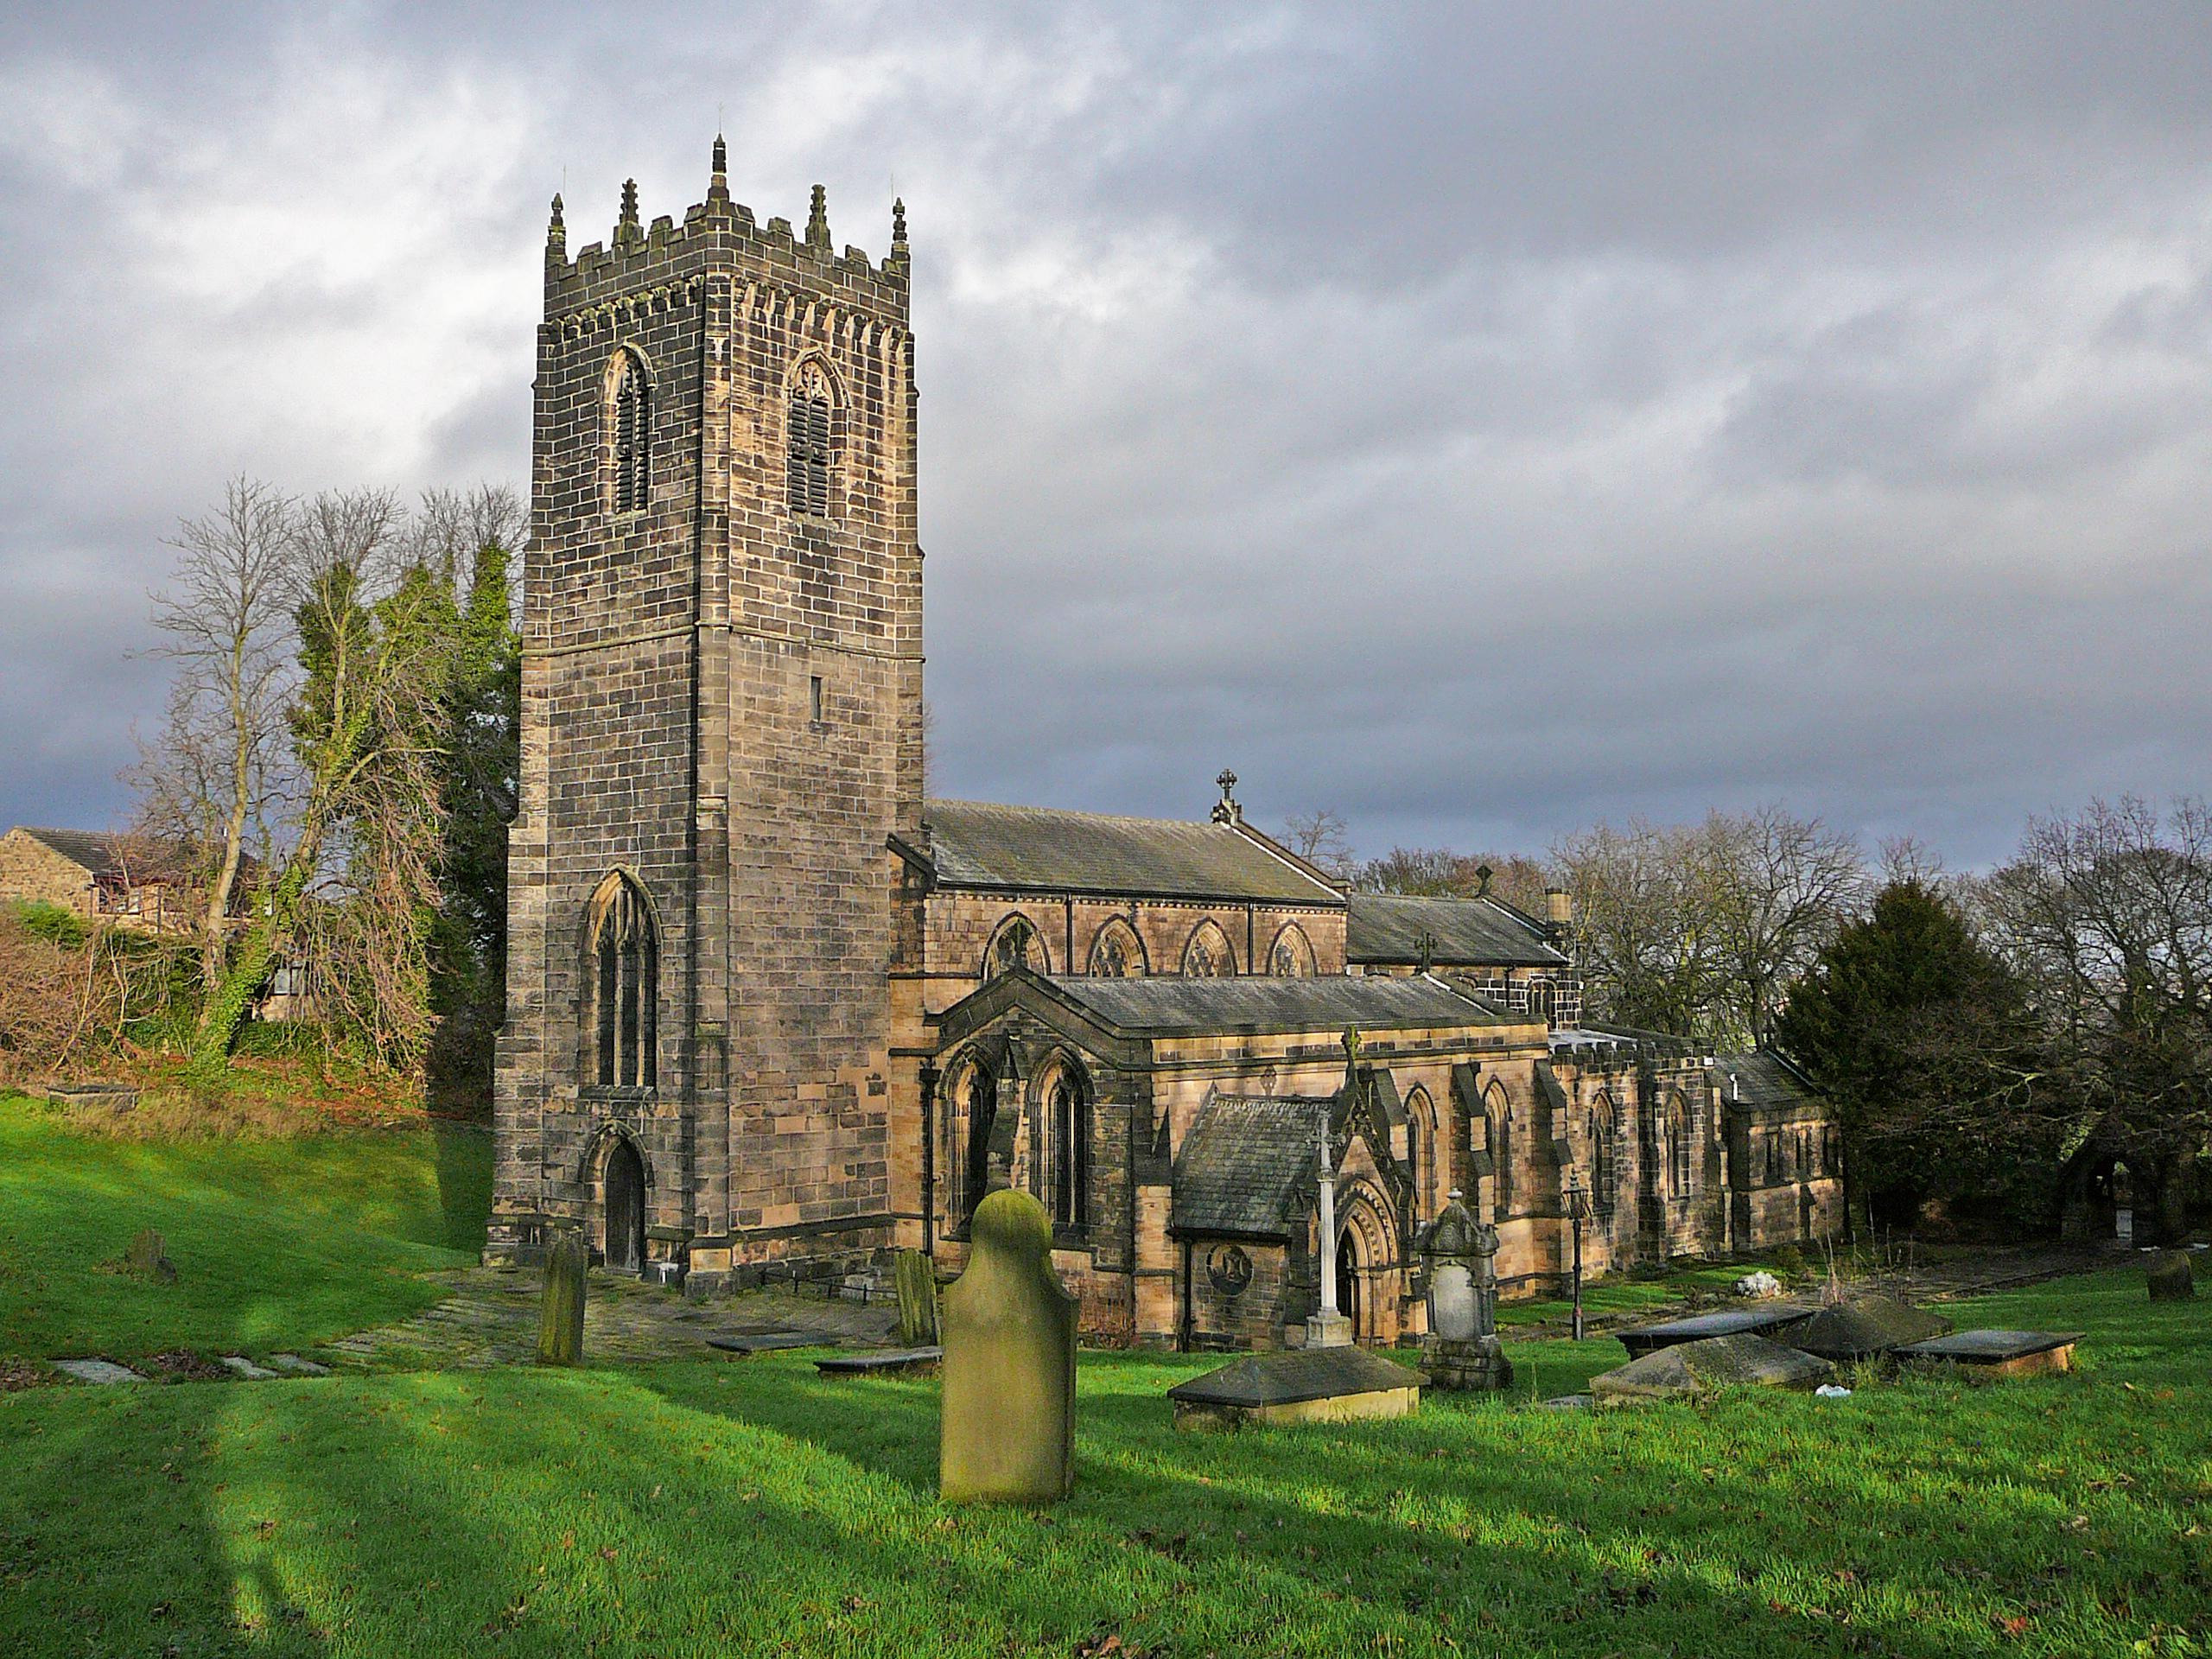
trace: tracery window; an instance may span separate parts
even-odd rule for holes
[[[649,504],[651,416],[651,388],[641,362],[633,353],[625,350],[618,355],[610,411],[613,465],[612,507],[616,513],[642,512]]]
[[[1017,914],[1002,922],[986,951],[983,977],[988,980],[999,976],[1018,964],[1039,972],[1050,971],[1043,944],[1028,919]]]
[[[1610,1103],[1602,1100],[1599,1108],[1588,1119],[1588,1133],[1591,1153],[1592,1209],[1600,1216],[1609,1216],[1614,1209],[1617,1174]]]
[[[791,388],[787,421],[787,488],[790,510],[795,513],[825,515],[830,510],[833,391],[828,373],[818,361],[810,359],[802,365]]]
[[[1146,971],[1141,942],[1127,922],[1116,917],[1107,923],[1098,932],[1092,944],[1088,972],[1094,976],[1117,977],[1142,976]]]
[[[1315,971],[1313,950],[1305,932],[1294,923],[1287,923],[1278,932],[1270,953],[1270,972],[1277,977],[1311,977]]]
[[[603,880],[591,899],[588,918],[588,1009],[591,1036],[588,1080],[602,1087],[656,1087],[658,942],[651,909],[636,882],[617,872]]]
[[[1232,976],[1236,972],[1236,964],[1229,941],[1218,925],[1209,919],[1199,924],[1193,931],[1185,947],[1182,969],[1185,976],[1197,977]]]
[[[1090,1174],[1089,1126],[1086,1093],[1072,1068],[1064,1065],[1052,1076],[1046,1094],[1050,1147],[1051,1211],[1056,1228],[1078,1229],[1088,1225],[1088,1192]]]

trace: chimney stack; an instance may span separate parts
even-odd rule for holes
[[[1571,927],[1574,921],[1574,910],[1572,898],[1565,888],[1548,886],[1545,890],[1546,911],[1547,918],[1551,924],[1562,928]]]

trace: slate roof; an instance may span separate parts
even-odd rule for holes
[[[124,852],[130,843],[127,836],[108,832],[23,826],[18,826],[22,832],[103,880],[123,880],[125,876]],[[143,853],[130,861],[130,875],[140,886],[175,880],[175,874],[156,854]]]
[[[1356,1025],[1364,1030],[1493,1026],[1513,1022],[1435,979],[1325,976],[1302,978],[1264,976],[1192,977],[1164,976],[1138,978],[1056,976],[1048,982],[1060,993],[1122,1031],[1173,1033],[1325,1031]]]
[[[931,800],[924,808],[937,880],[950,887],[1338,905],[1342,893],[1232,827],[1212,823],[1148,819],[982,803]]]
[[[1347,960],[1355,963],[1417,963],[1421,958],[1420,937],[1425,931],[1435,938],[1432,961],[1440,966],[1567,966],[1567,958],[1545,939],[1540,925],[1493,899],[1353,893],[1348,897]]]
[[[1300,1185],[1318,1165],[1319,1122],[1323,1114],[1333,1110],[1332,1096],[1261,1097],[1216,1096],[1203,1105],[1174,1161],[1171,1202],[1170,1229],[1177,1233],[1276,1237],[1287,1236],[1287,1212]]]
[[[1721,1073],[1723,1099],[1726,1103],[1753,1109],[1792,1108],[1811,1104],[1817,1099],[1808,1083],[1796,1069],[1771,1050],[1761,1050],[1745,1054],[1720,1057],[1717,1062]]]

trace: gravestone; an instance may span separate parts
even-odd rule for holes
[[[2187,1300],[2194,1298],[2193,1268],[2190,1255],[2184,1251],[2169,1252],[2154,1262],[2147,1270],[2146,1277],[2149,1299],[2153,1301]]]
[[[1493,1262],[1500,1243],[1495,1227],[1477,1220],[1456,1190],[1440,1215],[1421,1234],[1418,1248],[1428,1263],[1428,1330],[1421,1343],[1421,1367],[1436,1388],[1465,1391],[1497,1390],[1510,1385],[1513,1373],[1495,1332],[1497,1284]]]
[[[577,1365],[582,1360],[588,1250],[581,1237],[565,1234],[554,1243],[547,1255],[537,1357],[540,1364]]]
[[[2074,1351],[2082,1332],[2050,1332],[2009,1329],[1980,1329],[1902,1345],[1892,1351],[1900,1363],[1922,1367],[1955,1365],[1991,1376],[2014,1376],[2070,1371]]]
[[[1828,1361],[1847,1362],[1878,1357],[1905,1344],[1950,1334],[1955,1326],[1949,1319],[1875,1292],[1854,1294],[1823,1306],[1803,1323],[1786,1331],[1779,1338],[1795,1348]]]
[[[939,1339],[938,1305],[934,1265],[930,1257],[918,1250],[901,1250],[896,1258],[895,1278],[899,1320],[899,1340],[904,1348],[936,1346]]]
[[[944,1293],[942,1309],[943,1377],[939,1491],[945,1500],[1049,1504],[1071,1491],[1077,1300],[1061,1286],[1050,1264],[1051,1223],[1044,1206],[1027,1192],[1006,1187],[992,1192],[976,1208],[970,1225],[970,1254],[965,1271]]]
[[[126,1252],[125,1263],[127,1270],[137,1276],[167,1283],[175,1281],[178,1274],[174,1263],[166,1256],[163,1236],[159,1230],[149,1227],[143,1230],[134,1236]]]

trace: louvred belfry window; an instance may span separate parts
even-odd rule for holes
[[[640,364],[626,351],[619,368],[613,409],[613,507],[617,513],[642,512],[649,500],[650,391]]]
[[[792,386],[787,423],[789,506],[794,513],[825,516],[830,510],[833,397],[828,375],[817,362],[804,364]]]

